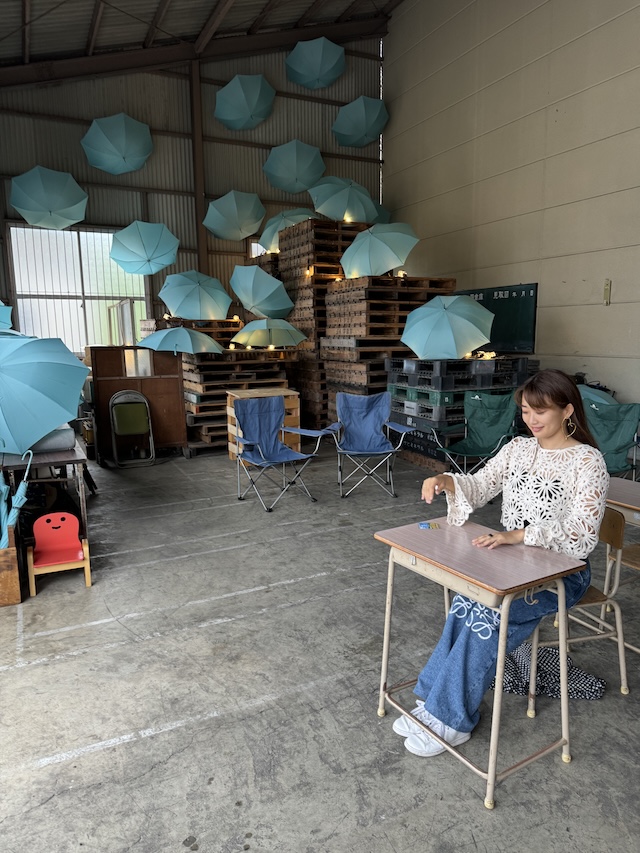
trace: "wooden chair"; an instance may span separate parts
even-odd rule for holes
[[[84,569],[86,587],[91,587],[91,577],[88,541],[79,537],[79,520],[75,515],[68,513],[50,513],[36,519],[33,526],[35,545],[27,548],[27,560],[30,596],[36,596],[35,577],[39,575],[75,569]]]
[[[605,579],[604,592],[612,597],[616,595],[621,587],[640,578],[640,543],[636,543],[622,548],[620,563],[621,568],[629,568],[635,570],[635,574],[626,577],[621,580],[620,573],[616,576],[615,572],[610,571],[611,564],[608,560],[608,570]],[[629,649],[637,654],[640,654],[640,648],[625,641],[625,648]]]

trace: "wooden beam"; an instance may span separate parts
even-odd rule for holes
[[[22,16],[23,20],[22,33],[22,60],[24,64],[28,64],[30,60],[31,28],[31,0],[23,0],[22,7]]]
[[[192,44],[184,43],[179,44],[132,50],[32,63],[28,65],[0,66],[0,88],[5,87],[38,85],[85,77],[143,72],[185,64],[198,57]],[[387,31],[388,19],[386,15],[378,15],[372,18],[332,24],[308,26],[304,28],[213,39],[203,52],[200,59],[223,59],[288,49],[302,39],[310,39],[322,36],[337,42],[384,35]]]
[[[158,30],[161,26],[163,20],[172,0],[160,0],[151,23],[147,32],[143,46],[146,50],[151,47],[156,36]]]
[[[92,18],[87,39],[86,52],[87,56],[92,56],[94,52],[98,33],[104,9],[104,4],[103,0],[95,0]]]
[[[285,0],[269,0],[254,20],[247,31],[248,34],[253,34],[258,32],[263,22],[274,8],[281,5]]]
[[[204,26],[197,38],[195,44],[195,51],[197,55],[200,55],[215,34],[227,13],[236,0],[219,0],[215,9]]]
[[[315,14],[326,4],[327,0],[315,0],[311,5],[296,23],[295,28],[304,27],[308,21],[312,19]]]

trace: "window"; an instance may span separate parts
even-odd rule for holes
[[[25,334],[41,337],[60,337],[73,352],[83,355],[85,346],[97,345],[122,344],[121,324],[114,323],[111,308],[124,300],[131,301],[135,333],[139,330],[139,320],[147,318],[146,280],[144,276],[127,274],[109,258],[112,231],[80,229],[59,231],[35,228],[20,224],[11,224],[8,229],[13,280],[19,329]]]

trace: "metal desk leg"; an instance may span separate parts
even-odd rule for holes
[[[504,675],[508,630],[508,623],[510,606],[515,594],[508,594],[503,600],[500,612],[500,624],[493,707],[492,712],[489,757],[486,793],[484,803],[486,808],[493,809],[495,805],[494,795],[496,781],[498,749]]]
[[[567,659],[568,649],[567,637],[568,633],[568,621],[566,607],[566,599],[564,583],[562,579],[557,579],[556,584],[558,603],[557,615],[559,627],[559,645],[560,669],[562,738],[564,742],[562,748],[562,760],[566,763],[571,762],[569,731],[568,671]]]
[[[391,549],[388,564],[388,574],[385,615],[380,687],[378,711],[378,716],[382,717],[386,715],[385,706],[385,696],[387,685],[388,663],[392,609],[394,577],[395,566],[393,556],[393,549]]]
[[[83,531],[83,537],[88,539],[87,509],[84,476],[84,463],[81,462],[74,465],[75,471],[76,487],[79,499]]]

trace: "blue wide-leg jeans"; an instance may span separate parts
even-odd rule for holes
[[[418,679],[413,692],[424,701],[425,708],[436,718],[457,731],[470,732],[478,724],[480,704],[496,673],[500,619],[500,613],[459,594],[454,597],[441,637]],[[511,652],[530,636],[543,617],[557,611],[557,595],[550,591],[537,592],[533,597],[514,599],[510,608],[507,641],[507,653]],[[590,569],[588,561],[585,568],[564,578],[567,609],[572,608],[580,599],[590,584]]]

